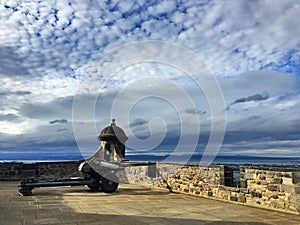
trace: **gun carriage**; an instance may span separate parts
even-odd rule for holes
[[[136,162],[130,161],[125,158],[125,143],[128,138],[123,130],[115,124],[115,120],[113,118],[111,125],[103,129],[98,137],[100,145],[96,152],[79,165],[78,170],[83,173],[83,177],[64,178],[48,180],[37,180],[33,178],[27,178],[22,181],[18,187],[20,187],[19,192],[20,195],[25,196],[31,195],[34,188],[41,187],[77,186],[82,186],[86,185],[92,191],[102,191],[108,193],[112,193],[117,190],[119,183],[119,178],[115,173],[128,167],[137,166],[149,166],[155,164],[151,162]]]

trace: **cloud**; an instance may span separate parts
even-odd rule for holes
[[[131,118],[140,118],[119,126],[131,126],[135,132],[149,134],[149,129],[146,125],[154,116],[164,119],[168,130],[165,148],[173,146],[180,130],[180,122],[186,123],[195,121],[180,121],[178,114],[183,113],[185,117],[201,114],[200,118],[201,130],[205,138],[209,136],[211,117],[209,103],[184,72],[165,64],[146,62],[123,68],[108,80],[101,71],[102,65],[98,65],[104,54],[115,47],[132,42],[147,40],[169,41],[189,49],[203,60],[221,85],[227,107],[234,106],[227,114],[227,133],[224,150],[242,152],[245,147],[250,151],[251,143],[255,143],[260,150],[270,148],[288,147],[286,143],[297,136],[300,103],[299,96],[300,28],[297,23],[300,12],[299,4],[293,0],[272,2],[266,1],[249,2],[245,1],[232,2],[224,1],[146,1],[57,1],[5,1],[0,2],[0,81],[1,85],[0,100],[1,115],[0,120],[1,143],[6,146],[14,146],[14,135],[20,135],[19,146],[50,146],[55,148],[56,143],[76,146],[71,127],[71,122],[91,123],[86,107],[90,105],[100,92],[95,111],[95,119],[98,130],[110,123],[112,105],[119,92],[141,78],[149,76],[163,77],[184,89],[194,102],[194,106],[181,108],[178,113],[169,105],[157,99],[147,100],[143,103],[135,105]],[[159,83],[147,83],[131,91],[122,101],[130,104],[132,98],[146,93],[151,89],[162,95],[173,94],[179,107],[185,104],[183,98],[171,89]],[[80,111],[83,121],[72,121],[72,105],[75,94],[83,102]],[[85,95],[76,92],[82,78],[92,77],[96,78],[87,85]],[[113,56],[102,63],[112,65],[119,62]],[[143,49],[125,53],[139,56]],[[268,137],[273,138],[267,147],[262,146]],[[184,63],[186,59],[179,54],[180,60]],[[64,131],[64,138],[56,133]],[[69,123],[60,123],[64,119]]]
[[[256,94],[246,97],[239,98],[234,101],[229,105],[231,106],[227,106],[226,109],[228,111],[232,105],[242,103],[249,102],[254,101],[252,102],[263,101],[269,99],[269,94],[266,92],[265,92],[261,94]]]
[[[184,112],[188,114],[193,114],[194,115],[195,114],[202,115],[206,114],[206,111],[202,111],[196,108],[187,108],[189,109],[185,109]]]
[[[0,96],[15,95],[19,96],[23,96],[32,94],[32,92],[30,91],[20,91],[22,90],[13,92],[12,91],[0,92]]]
[[[72,110],[73,96],[67,96],[69,97],[65,97],[57,98],[51,101],[43,103],[44,102],[32,103],[25,103],[21,105],[18,109],[19,112],[22,116],[33,119],[38,119],[42,120],[47,119],[54,119],[60,116],[68,118],[71,118],[72,114]]]
[[[266,93],[251,95],[253,96],[243,97],[238,99],[231,103],[231,105],[239,103],[241,103],[253,101],[260,101],[267,100],[269,97],[268,93],[264,92]]]
[[[16,121],[19,117],[17,115],[13,114],[0,114],[0,121]]]
[[[27,95],[29,95],[33,93],[30,91],[16,91],[15,94],[18,95],[22,96]]]
[[[148,123],[149,122],[143,119],[136,119],[134,120],[130,123],[130,127],[133,127],[140,126],[144,125]]]
[[[293,140],[298,137],[297,128],[299,117],[299,108],[300,104],[297,81],[294,76],[280,73],[254,71],[234,77],[219,79],[221,87],[224,91],[225,100],[229,104],[239,100],[234,109],[227,112],[227,126],[224,151],[233,153],[233,149],[242,154],[244,149],[249,149],[252,143],[257,143],[258,148],[262,150],[267,149],[258,143],[265,141],[268,137],[275,141]],[[24,143],[36,143],[33,141],[39,139],[39,143],[48,143],[50,138],[54,143],[56,139],[61,140],[57,133],[64,132],[69,138],[74,135],[72,129],[65,130],[66,124],[71,125],[70,121],[77,123],[82,121],[72,121],[72,110],[73,96],[59,97],[52,100],[43,102],[24,103],[16,110],[22,120],[32,120],[26,127],[35,130],[29,138],[27,134],[23,139]],[[155,134],[161,130],[154,127],[150,130],[147,123],[157,116],[165,121],[167,130],[165,139],[158,148],[162,152],[175,147],[178,142],[182,123],[195,123],[195,121],[185,120],[180,120],[176,111],[168,102],[155,98],[145,98],[134,105],[130,113],[131,121],[126,125],[117,117],[117,124],[127,132],[130,128],[136,137],[143,139]],[[82,103],[79,113],[83,119],[83,125],[92,122],[87,110],[89,105],[94,105],[93,99],[98,99],[95,110],[95,121],[99,132],[110,123],[112,106],[120,92],[126,85],[122,83],[116,83],[116,88],[109,91],[101,92],[98,97],[94,94],[76,96]],[[200,120],[201,131],[200,136],[201,150],[206,144],[210,131],[211,113],[209,107],[205,101],[205,96],[201,96],[196,87],[187,83],[186,88],[196,107],[186,108],[179,112],[189,115],[201,115]],[[175,105],[183,106],[181,96],[161,84],[147,82],[142,85],[139,81],[136,85],[130,86],[128,93],[121,98],[123,104],[130,105],[137,96],[144,96],[151,90],[158,94],[168,96],[171,92]],[[91,130],[84,130],[91,142],[96,146],[95,137],[98,133],[90,134]],[[246,100],[250,103],[256,103],[265,98],[267,94],[269,99],[263,100],[264,105],[252,104],[240,104]],[[52,136],[47,139],[37,134],[47,131]],[[57,118],[66,118],[68,123],[59,123]],[[189,135],[190,131],[185,130],[183,135]],[[134,70],[128,70],[127,72],[134,75]],[[29,97],[35,99],[34,91]],[[51,124],[46,129],[44,124]],[[114,79],[119,80],[117,73]],[[268,86],[260,85],[267,82]],[[159,75],[164,71],[159,69]],[[244,87],[239,90],[235,87]],[[246,97],[240,99],[241,95]],[[294,101],[293,105],[288,103]],[[231,151],[226,149],[231,147]],[[278,130],[275,134],[274,129]],[[122,113],[117,115],[122,116]]]
[[[67,123],[69,122],[65,119],[60,119],[58,120],[57,118],[56,120],[50,121],[49,124],[57,124],[55,123],[62,124]]]
[[[57,129],[56,132],[61,132],[68,131],[68,129],[64,128],[60,129]]]
[[[273,69],[279,71],[299,72],[297,65],[300,57],[299,48],[299,40],[300,30],[295,21],[299,14],[299,8],[295,1],[288,1],[272,3],[265,1],[251,2],[243,1],[230,3],[223,1],[185,2],[161,1],[147,2],[141,1],[135,2],[98,2],[64,1],[40,2],[26,1],[13,3],[9,1],[4,1],[0,6],[0,11],[2,16],[0,42],[2,48],[0,57],[3,62],[0,69],[0,73],[8,75],[23,75],[42,76],[54,68],[61,73],[68,73],[77,76],[76,70],[92,60],[97,60],[105,49],[129,42],[152,39],[172,41],[192,50],[201,56],[217,76],[227,76],[249,70],[266,69]]]
[[[1,64],[0,69],[0,74],[5,74],[9,76],[13,76],[20,75],[20,76],[25,75],[29,75],[29,71],[28,70],[23,64],[23,57],[18,54],[18,50],[19,49],[8,46],[1,46],[0,44],[0,60]]]

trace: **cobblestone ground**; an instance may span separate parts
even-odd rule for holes
[[[57,224],[80,225],[109,224],[107,225],[120,224],[192,224],[190,225],[215,224],[241,225],[250,224],[254,225],[273,224],[279,224],[300,225],[300,216],[260,209],[218,201],[180,194],[177,194],[129,185],[121,185],[116,193],[110,194],[90,192],[86,187],[34,189],[32,196],[23,197],[18,195],[17,182],[0,182],[0,224],[7,225]]]

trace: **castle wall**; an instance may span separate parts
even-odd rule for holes
[[[190,166],[185,166],[180,169],[179,165],[157,164],[157,174],[156,178],[147,177],[147,167],[135,168],[128,169],[127,176],[132,183],[147,185],[156,188],[162,188],[167,189],[173,192],[203,197],[256,207],[291,213],[300,215],[300,169],[274,168],[248,167],[240,166],[240,179],[241,185],[234,183],[233,173],[227,166],[217,165],[208,167]]]
[[[27,177],[32,177],[38,179],[52,179],[64,177],[72,177],[81,176],[81,173],[77,170],[80,163],[79,161],[72,161],[70,162],[49,162],[27,163],[0,163],[0,180],[11,181],[17,181]]]
[[[239,204],[291,213],[300,215],[300,169],[276,168],[269,168],[249,166],[240,166],[240,185],[234,182],[233,172],[231,168],[223,165],[212,165],[208,167],[201,167],[194,165],[184,166],[176,164],[162,164],[158,163],[150,166],[128,167],[122,172],[117,172],[121,182],[147,186],[154,188],[162,188],[174,192],[214,199]],[[22,163],[0,163],[0,180],[21,180],[26,177],[33,177],[39,179],[53,179],[57,178],[83,176],[78,170],[79,160],[72,162],[43,162],[30,164]]]
[[[241,188],[245,193],[245,200],[247,204],[254,206],[259,206],[259,207],[275,209],[292,212],[297,212],[299,215],[300,209],[300,169],[273,168],[248,167],[242,166],[240,176],[241,184]]]

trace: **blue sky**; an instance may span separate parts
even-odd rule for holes
[[[225,107],[222,113],[226,113],[226,131],[220,154],[227,155],[235,155],[239,154],[265,156],[300,156],[300,97],[300,28],[298,22],[300,15],[300,5],[299,1],[164,1],[34,1],[0,0],[0,7],[0,152],[22,152],[34,151],[44,153],[67,152],[78,151],[73,129],[73,124],[93,124],[97,132],[110,123],[112,116],[117,117],[117,123],[129,133],[130,154],[163,154],[173,150],[178,145],[182,127],[188,127],[183,136],[194,135],[193,131],[195,124],[200,127],[199,140],[196,144],[196,150],[202,153],[210,134],[213,118],[209,101],[191,78],[180,69],[157,62],[142,62],[122,68],[108,78],[102,75],[101,67],[105,64],[118,64],[118,58],[103,59],[109,51],[129,43],[147,41],[162,41],[174,44],[190,51],[202,61],[221,87],[225,102]],[[72,117],[72,106],[75,95],[87,104],[93,99],[99,99],[95,104],[95,119],[77,120]],[[179,110],[167,100],[158,97],[175,95],[178,100],[174,103],[183,107],[185,102],[183,96],[172,91],[166,82],[147,82],[141,86],[135,83],[150,77],[161,78],[182,89],[192,101],[194,105]],[[112,113],[112,106],[119,93],[126,93],[126,98],[120,98],[123,104],[132,105],[129,117],[125,121]],[[93,131],[87,126],[80,141],[92,152],[97,148],[98,142]],[[154,149],[143,150],[139,144],[135,150],[134,135],[145,140],[152,135],[159,137]],[[90,76],[94,76],[85,93],[78,92],[78,87]],[[148,97],[149,90],[157,90],[158,96]],[[129,56],[141,54],[143,49],[141,51],[127,52]],[[184,149],[194,148],[186,142]],[[186,58],[182,56],[181,63],[188,63]],[[140,98],[136,105],[130,101]]]

